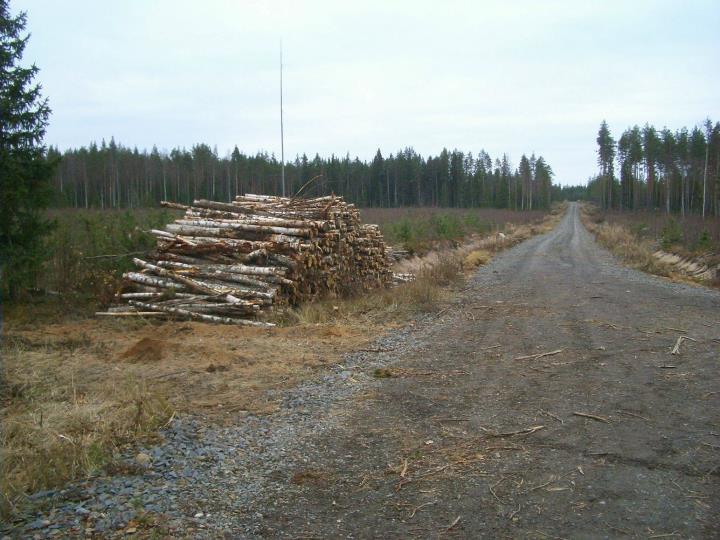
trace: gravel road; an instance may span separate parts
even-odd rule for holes
[[[107,537],[152,529],[170,536],[196,538],[429,538],[443,536],[463,538],[714,538],[720,536],[720,293],[703,288],[674,283],[624,268],[594,242],[580,223],[578,207],[573,204],[554,231],[527,241],[503,253],[481,269],[449,308],[378,340],[373,352],[354,353],[322,379],[285,392],[280,412],[264,418],[244,417],[231,427],[206,426],[191,417],[176,419],[166,433],[163,445],[145,450],[152,461],[136,475],[97,478],[34,496],[43,511],[1,530],[10,537]],[[670,352],[682,336],[678,355]]]

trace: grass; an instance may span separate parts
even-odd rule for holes
[[[683,255],[699,255],[707,253],[720,253],[720,217],[710,216],[704,219],[698,215],[689,215],[684,217],[677,215],[669,215],[663,212],[641,211],[632,212],[606,211],[597,215],[609,224],[623,227],[642,240],[648,240],[667,250]]]
[[[160,428],[170,421],[174,412],[199,415],[214,423],[236,422],[239,414],[268,414],[277,409],[278,390],[319,375],[329,365],[339,362],[345,353],[365,345],[391,327],[405,324],[421,313],[437,311],[451,296],[465,273],[489,261],[495,252],[549,228],[561,210],[543,224],[522,214],[504,215],[517,221],[495,225],[508,236],[492,234],[459,244],[463,237],[455,237],[455,242],[402,262],[397,271],[416,273],[416,281],[352,298],[320,300],[278,315],[279,327],[268,329],[219,326],[178,321],[99,320],[79,315],[94,308],[95,297],[107,290],[104,279],[114,280],[129,261],[123,257],[87,259],[96,256],[151,248],[142,230],[172,219],[167,212],[147,210],[129,216],[122,212],[64,212],[57,216],[59,223],[42,287],[63,293],[43,301],[23,302],[7,311],[5,333],[0,349],[5,364],[1,406],[0,465],[1,510],[5,517],[21,511],[28,502],[27,495],[38,490],[60,486],[72,479],[123,470],[118,455],[138,444],[154,441]],[[400,219],[425,221],[427,214],[401,211]],[[69,318],[67,305],[72,302],[79,306]],[[383,226],[393,228],[393,222],[386,219]]]
[[[661,263],[653,254],[656,250],[651,241],[640,239],[628,229],[621,225],[593,221],[597,217],[588,216],[586,226],[595,236],[597,241],[612,252],[615,256],[634,268],[650,273],[667,277],[671,274],[670,268],[666,265]]]
[[[663,216],[653,213],[640,212],[633,215],[629,213],[621,214],[603,212],[593,205],[587,204],[583,206],[582,214],[585,225],[595,236],[598,242],[627,264],[642,271],[678,280],[687,281],[678,268],[658,258],[655,254],[659,248],[691,259],[701,259],[708,265],[720,264],[719,247],[713,240],[708,241],[709,234],[704,234],[713,224],[713,220],[687,219],[681,222],[670,216]],[[717,286],[719,283],[705,281],[706,285]],[[703,227],[703,233],[698,232],[700,222]],[[649,227],[648,222],[654,223]],[[693,244],[692,238],[696,239]]]
[[[437,247],[439,243],[454,244],[474,234],[489,234],[504,230],[508,223],[516,225],[530,224],[541,220],[547,213],[543,211],[521,212],[517,211],[494,209],[415,208],[374,208],[362,210],[363,219],[367,222],[379,224],[387,242],[392,245],[401,246],[412,253],[423,254]]]
[[[120,446],[153,439],[158,428],[168,420],[171,410],[166,398],[153,392],[143,379],[132,373],[126,373],[92,364],[80,365],[76,356],[81,350],[92,355],[101,344],[87,340],[85,336],[61,335],[56,339],[29,340],[9,333],[3,340],[2,351],[5,367],[5,388],[3,392],[0,475],[2,494],[0,508],[5,516],[12,513],[24,493],[60,486],[69,479],[86,476],[101,471],[112,465],[113,455]]]

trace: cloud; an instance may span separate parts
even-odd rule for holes
[[[22,0],[13,2],[12,10],[27,9],[32,37],[25,57],[41,68],[40,79],[54,111],[47,141],[60,147],[77,146],[112,136],[127,145],[168,148],[206,142],[224,152],[236,144],[247,153],[262,149],[279,154],[279,41],[284,39],[286,154],[350,154],[370,159],[378,147],[386,154],[411,145],[425,155],[454,147],[475,152],[486,148],[494,157],[506,151],[516,159],[525,151],[544,155],[562,182],[582,181],[595,172],[595,135],[601,119],[606,118],[617,137],[626,126],[648,122],[673,127],[700,122],[707,115],[718,118],[720,75],[713,69],[720,52],[720,41],[715,30],[720,20],[720,5],[710,1],[574,2],[570,1],[396,2],[188,1],[58,2]]]

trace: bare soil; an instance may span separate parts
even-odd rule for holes
[[[389,366],[367,391],[337,403],[326,421],[333,425],[303,441],[305,469],[297,471],[282,493],[258,494],[254,507],[263,510],[260,536],[316,538],[336,537],[395,538],[440,536],[504,538],[717,537],[720,533],[720,403],[718,365],[720,346],[720,294],[709,290],[671,282],[623,268],[595,244],[580,223],[577,206],[572,204],[565,218],[552,233],[528,241],[494,259],[467,288],[462,298],[436,321],[418,328],[408,346],[387,354]],[[686,336],[677,355],[670,353],[680,336]]]

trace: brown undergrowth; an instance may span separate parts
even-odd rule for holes
[[[642,237],[630,230],[627,226],[617,223],[609,223],[595,205],[585,204],[581,210],[582,221],[585,226],[595,237],[598,242],[626,264],[636,269],[678,281],[703,284],[718,287],[720,283],[694,280],[685,275],[672,265],[662,260],[655,255],[660,247],[656,241],[649,238]],[[685,256],[690,256],[688,251],[676,248],[671,250]]]
[[[506,226],[504,237],[496,234],[469,238],[463,245],[402,262],[397,271],[416,273],[416,281],[348,299],[326,299],[277,315],[277,328],[250,328],[175,321],[67,318],[49,313],[39,318],[35,305],[15,306],[7,315],[1,348],[4,364],[2,387],[0,478],[3,514],[7,516],[22,507],[28,493],[61,485],[69,480],[118,469],[117,454],[137,444],[153,442],[176,414],[193,414],[217,423],[232,423],[245,414],[270,414],[278,407],[279,391],[317,376],[329,365],[337,364],[346,352],[360,349],[388,329],[410,322],[420,313],[437,310],[450,298],[465,274],[488,261],[498,251],[555,226],[563,210],[557,208],[544,222]]]

